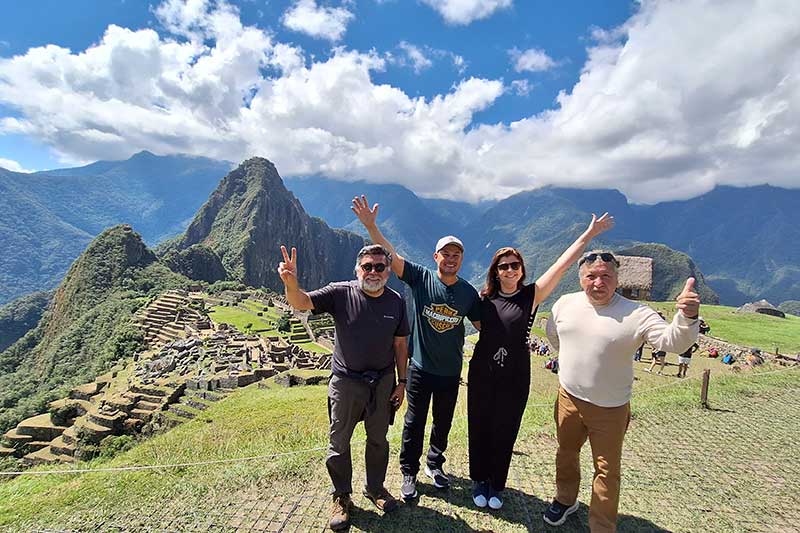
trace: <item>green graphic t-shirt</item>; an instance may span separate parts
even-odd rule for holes
[[[436,272],[405,260],[403,273],[400,279],[409,285],[412,292],[415,309],[411,348],[412,361],[415,366],[428,373],[444,376],[458,376],[461,372],[465,329],[463,321],[465,317],[472,321],[480,321],[480,301],[477,291],[467,282],[459,277],[455,284],[448,286],[441,281]]]

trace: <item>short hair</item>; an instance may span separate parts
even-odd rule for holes
[[[593,264],[599,259],[601,254],[607,254],[611,256],[612,260],[608,262],[604,261],[605,264],[610,264],[613,271],[617,272],[620,265],[619,261],[614,254],[610,250],[604,249],[596,249],[590,251],[583,254],[579,260],[579,271],[584,265],[589,264]],[[599,256],[594,259],[595,260],[590,262],[586,260],[587,256],[594,255]]]
[[[369,255],[382,255],[386,257],[386,263],[387,267],[391,267],[392,261],[392,255],[386,248],[379,244],[373,244],[362,247],[358,252],[354,268],[354,274],[356,274],[360,266],[360,261],[362,257]]]

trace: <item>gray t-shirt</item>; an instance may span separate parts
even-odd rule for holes
[[[465,316],[474,322],[480,320],[480,301],[477,291],[465,280],[458,278],[456,283],[449,286],[444,284],[435,272],[405,259],[401,280],[409,285],[412,292],[415,310],[412,345],[412,361],[415,366],[428,373],[443,376],[459,376],[461,372],[465,331],[463,321]]]
[[[387,287],[379,297],[370,297],[359,288],[357,279],[352,281],[331,283],[322,288],[308,293],[314,306],[313,314],[330,313],[335,319],[335,348],[332,360],[332,370],[361,372],[369,370],[383,370],[394,364],[395,356],[393,344],[395,337],[404,337],[410,333],[403,297],[395,291]]]

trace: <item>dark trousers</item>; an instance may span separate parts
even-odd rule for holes
[[[388,429],[391,409],[389,399],[393,388],[394,374],[390,372],[381,378],[375,391],[376,407],[374,413],[367,414],[366,410],[370,397],[369,385],[362,381],[334,375],[330,378],[328,396],[330,420],[329,449],[326,464],[333,486],[334,493],[352,493],[352,466],[350,442],[355,426],[363,419],[366,432],[365,464],[366,470],[365,486],[372,494],[377,493],[383,488],[389,455],[389,445],[386,437]]]
[[[405,415],[400,460],[401,470],[404,475],[417,475],[420,465],[425,429],[429,407],[432,400],[432,424],[429,449],[427,455],[427,465],[431,468],[441,468],[445,461],[444,453],[447,447],[448,437],[452,422],[459,389],[460,376],[440,376],[424,372],[416,367],[412,362],[409,366],[406,394],[407,400],[407,410]]]
[[[512,376],[505,372],[502,376],[494,373],[488,368],[491,363],[484,361],[472,361],[468,377],[468,429],[470,476],[472,480],[478,482],[489,481],[495,490],[501,491],[505,488],[513,450],[527,402],[530,385],[529,372],[522,370]]]

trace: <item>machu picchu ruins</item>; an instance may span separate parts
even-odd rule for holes
[[[3,435],[0,457],[17,457],[25,465],[86,460],[96,456],[103,438],[124,435],[147,436],[196,417],[213,402],[218,401],[234,390],[273,377],[283,378],[275,381],[285,386],[319,382],[323,375],[310,379],[286,374],[293,370],[330,370],[333,339],[333,320],[328,316],[311,316],[293,311],[282,296],[262,290],[224,291],[218,294],[172,290],[163,293],[135,314],[132,321],[144,335],[144,348],[93,381],[72,388],[68,396],[50,403],[49,411],[24,420]],[[252,321],[238,327],[214,316],[226,312],[232,317],[243,317]],[[286,331],[280,331],[277,324],[283,320]]]

